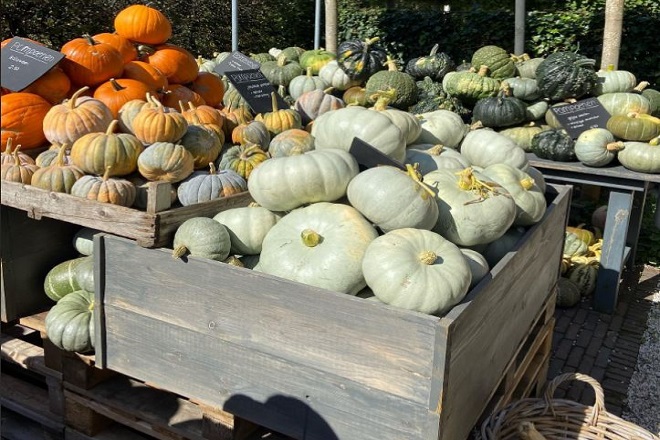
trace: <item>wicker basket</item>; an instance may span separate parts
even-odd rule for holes
[[[556,377],[548,384],[544,398],[526,398],[511,403],[499,411],[492,414],[481,425],[481,436],[483,440],[516,440],[520,439],[541,440],[562,440],[566,439],[585,440],[660,440],[659,437],[640,427],[607,412],[604,405],[604,396],[602,388],[598,382],[589,376],[578,373],[568,373]],[[595,406],[588,406],[570,400],[553,398],[553,394],[559,385],[567,380],[580,380],[592,386],[595,392]]]

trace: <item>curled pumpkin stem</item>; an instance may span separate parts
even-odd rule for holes
[[[430,186],[423,182],[421,174],[418,169],[419,164],[415,163],[414,165],[406,164],[407,174],[427,193],[432,197],[436,197],[436,194]]]
[[[485,182],[480,180],[474,175],[472,167],[468,167],[463,170],[456,173],[459,177],[458,184],[459,188],[464,190],[473,192],[477,194],[478,198],[464,203],[464,205],[481,202],[485,200],[492,195],[504,195],[510,197],[508,193],[501,192],[497,189],[502,187],[494,182]]]
[[[375,101],[374,108],[376,110],[385,110],[389,104],[391,102],[395,100],[397,96],[397,90],[391,87],[386,90],[380,90],[370,96],[369,98],[371,101]]]
[[[188,252],[188,248],[184,245],[179,245],[173,249],[172,257],[176,259],[180,258]]]
[[[419,255],[419,259],[421,263],[428,265],[432,265],[436,262],[437,258],[437,254],[435,252],[426,250],[428,251],[422,251]]]

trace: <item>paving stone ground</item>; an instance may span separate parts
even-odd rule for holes
[[[553,338],[553,344],[548,373],[548,380],[567,372],[578,372],[586,374],[597,380],[603,387],[607,411],[619,417],[625,411],[629,385],[637,363],[638,354],[652,302],[653,294],[660,289],[660,269],[649,266],[642,266],[624,272],[616,310],[613,314],[601,313],[593,310],[591,298],[585,298],[578,306],[567,309],[557,309],[555,314],[556,322]],[[577,382],[572,382],[561,385],[554,395],[558,398],[565,398],[589,405],[594,404],[594,393],[590,386]]]

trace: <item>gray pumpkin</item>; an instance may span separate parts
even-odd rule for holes
[[[210,171],[196,171],[181,183],[177,189],[177,195],[180,202],[183,206],[209,201],[219,198],[226,197],[243,192],[247,190],[247,182],[237,172],[230,170],[216,170],[215,164],[209,163]]]

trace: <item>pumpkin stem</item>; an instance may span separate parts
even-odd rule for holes
[[[18,145],[15,150],[11,153],[12,157],[14,158],[15,166],[20,166],[20,162],[19,151],[21,147],[22,146]]]
[[[398,68],[396,62],[392,57],[388,55],[387,58],[386,62],[383,64],[388,67],[388,71],[393,72],[399,71],[398,70]]]
[[[116,92],[118,92],[122,90],[124,90],[127,88],[119,84],[115,78],[112,78],[109,80],[113,88]]]
[[[91,46],[99,44],[98,42],[94,40],[90,34],[83,34],[82,37],[83,38],[86,40],[87,40],[88,44]]]
[[[652,139],[649,141],[649,145],[653,146],[657,146],[660,145],[660,136],[656,136],[656,137]]]
[[[277,96],[275,92],[271,92],[271,97],[273,114],[279,110]]]
[[[437,42],[432,48],[430,52],[429,57],[431,57],[435,56],[439,48],[439,44]]]
[[[60,148],[57,156],[54,162],[55,165],[61,167],[65,165],[65,159],[64,159],[68,145],[69,144],[64,143]]]
[[[281,55],[277,57],[277,61],[276,62],[278,67],[282,67],[286,65],[287,63],[287,58],[284,56]]]
[[[201,67],[204,63],[205,62],[204,58],[200,55],[199,54],[196,60],[198,67]]]
[[[420,164],[415,163],[414,165],[406,164],[407,173],[412,179],[414,181],[428,194],[435,199],[436,194],[430,186],[423,182],[421,174],[418,169]],[[422,197],[425,199],[426,195],[422,193]]]
[[[474,175],[472,166],[456,173],[459,177],[458,186],[462,190],[475,192],[479,197],[472,201],[465,202],[465,205],[484,201],[487,198],[491,195],[498,195],[502,194],[497,189],[500,185],[493,182],[484,182],[480,180]]]
[[[435,252],[426,250],[428,251],[422,251],[419,255],[418,257],[420,262],[427,265],[433,265],[437,260],[437,255]]]
[[[95,304],[93,300],[92,303],[91,301],[88,307],[88,311],[94,311]]]
[[[308,247],[314,247],[321,243],[323,239],[319,234],[311,229],[307,228],[301,232],[301,238],[304,245]]]
[[[106,135],[110,135],[114,133],[115,129],[117,126],[119,122],[117,119],[114,119],[109,125],[105,133]]]
[[[217,169],[214,163],[213,162],[209,162],[210,175],[213,175],[217,173]]]
[[[110,177],[110,172],[112,167],[111,166],[107,166],[103,175],[102,178],[103,181],[107,181]]]
[[[13,139],[14,138],[10,137],[7,139],[5,151],[3,151],[7,154],[11,154],[12,152]]]
[[[311,78],[312,76],[313,78],[313,69],[310,65],[306,70],[306,76]]]
[[[530,177],[526,177],[521,180],[520,181],[521,186],[526,190],[528,190],[532,189],[535,183],[534,179]]]
[[[90,88],[88,86],[84,86],[75,92],[69,100],[69,108],[74,110],[76,102],[79,96],[80,96]]]
[[[233,266],[240,267],[245,267],[245,266],[238,257],[231,255],[222,262]]]
[[[380,40],[380,37],[374,37],[370,39],[366,39],[364,42],[364,53],[365,51],[365,54],[369,47]]]
[[[435,145],[429,149],[427,151],[428,154],[433,156],[437,156],[441,154],[444,151],[445,147],[443,144],[437,144]]]
[[[477,121],[475,122],[469,126],[469,130],[475,130],[480,129],[484,127],[483,123],[481,121]]]
[[[483,76],[487,76],[488,72],[489,69],[487,65],[481,65],[479,69],[476,73],[480,76],[485,77]]]
[[[177,245],[173,250],[172,257],[176,259],[180,258],[188,252],[188,248],[184,245]]]
[[[375,110],[382,111],[387,109],[389,103],[395,100],[397,95],[396,89],[391,87],[386,90],[380,90],[370,96],[369,99],[376,101],[373,107]]]
[[[607,144],[606,147],[607,151],[614,152],[622,150],[624,148],[624,144],[621,140],[616,142],[612,142]]]
[[[641,81],[638,85],[633,88],[633,91],[638,93],[641,92],[651,84],[647,81]]]
[[[500,96],[503,97],[507,97],[511,96],[512,92],[512,89],[509,83],[505,81],[503,81],[500,86]]]
[[[336,88],[332,87],[329,87],[325,89],[322,91],[326,94],[331,94],[334,90]]]

